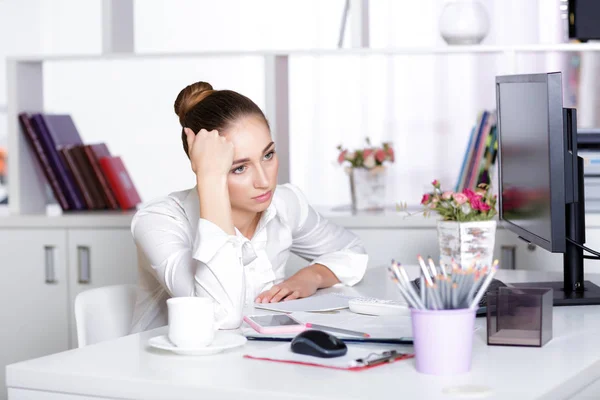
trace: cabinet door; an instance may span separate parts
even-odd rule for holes
[[[1,229],[0,234],[0,265],[3,272],[0,281],[0,366],[0,400],[6,396],[4,367],[9,364],[67,350],[69,348],[67,279],[66,262],[66,231],[59,229]]]
[[[69,282],[69,304],[71,327],[71,336],[70,343],[73,348],[77,347],[77,339],[73,308],[75,298],[79,293],[90,289],[104,286],[137,282],[137,257],[136,248],[130,230],[125,229],[68,229],[68,238]]]

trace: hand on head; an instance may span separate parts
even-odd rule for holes
[[[230,170],[232,165],[234,154],[234,145],[228,140],[224,136],[220,136],[217,130],[208,131],[202,128],[196,135],[191,129],[186,127],[184,131],[186,135],[188,150],[192,168],[197,177],[226,177]]]

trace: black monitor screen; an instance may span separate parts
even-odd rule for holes
[[[524,229],[545,240],[551,241],[550,172],[548,118],[548,91],[547,84],[543,82],[527,82],[513,83],[507,82],[499,85],[499,114],[501,130],[501,151],[502,155],[500,188],[502,189],[501,202],[503,219]]]

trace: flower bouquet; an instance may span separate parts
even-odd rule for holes
[[[469,266],[479,262],[484,266],[491,266],[495,242],[496,222],[493,218],[497,215],[496,206],[497,196],[492,194],[489,185],[481,184],[474,190],[465,188],[462,192],[442,191],[439,182],[435,179],[432,183],[433,192],[424,194],[421,203],[425,208],[424,213],[427,215],[434,211],[441,216],[437,226],[441,262],[449,266],[454,262],[462,266]]]

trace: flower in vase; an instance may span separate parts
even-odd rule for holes
[[[382,146],[372,146],[369,138],[366,138],[366,147],[357,149],[351,151],[339,145],[337,148],[340,152],[338,155],[338,162],[340,165],[346,163],[352,168],[362,168],[371,170],[384,165],[387,163],[393,163],[395,160],[395,155],[390,143],[385,142],[380,145]]]
[[[423,195],[421,203],[425,208],[425,212],[434,211],[438,213],[444,221],[455,221],[460,222],[491,220],[497,213],[495,208],[497,197],[491,193],[489,185],[485,184],[481,184],[474,190],[466,188],[462,192],[442,191],[440,182],[437,180],[432,181],[433,191]]]

